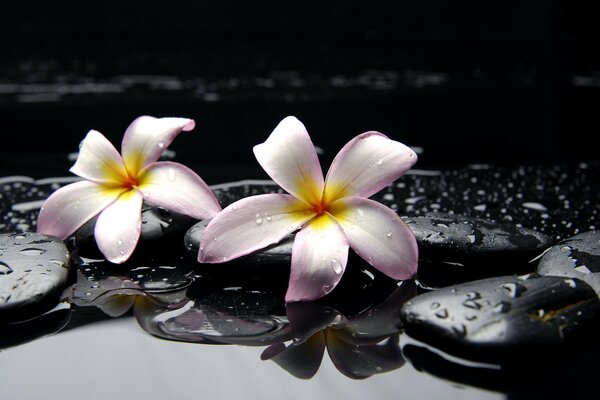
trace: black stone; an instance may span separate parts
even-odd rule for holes
[[[32,318],[53,308],[58,304],[63,290],[67,286],[69,275],[70,255],[64,243],[58,239],[35,233],[20,233],[16,234],[0,234],[0,322],[20,321]]]
[[[182,243],[182,239],[185,233],[197,220],[189,216],[173,212],[163,208],[145,205],[142,209],[142,223],[140,237],[139,241],[133,256],[138,256],[148,253],[177,253],[181,249]],[[99,258],[103,257],[98,248],[94,236],[94,232],[97,216],[83,225],[75,234],[75,244],[81,256]]]
[[[569,277],[576,278],[583,280],[595,289],[600,295],[600,232],[594,231],[589,231],[564,240],[547,250],[539,260],[537,272],[541,275],[548,275]]]
[[[511,273],[510,266],[525,263],[539,254],[552,243],[550,238],[546,235],[533,230],[519,227],[509,223],[498,223],[483,219],[437,213],[424,216],[402,217],[414,233],[418,243],[420,259],[427,261],[437,261],[468,264],[478,263],[482,261],[487,265],[510,263],[505,271]]]
[[[600,301],[592,288],[584,282],[575,278],[526,276],[521,277],[505,276],[471,282],[420,295],[406,303],[401,312],[401,318],[407,333],[414,338],[437,347],[448,353],[475,360],[500,363],[518,357],[555,351],[563,346],[574,345],[597,334],[600,315]]]
[[[277,244],[268,247],[264,249],[241,258],[242,261],[246,261],[250,263],[259,263],[263,265],[290,265],[294,237],[291,236]],[[197,223],[188,230],[184,237],[185,247],[189,253],[197,256],[203,232],[210,220],[205,220]]]

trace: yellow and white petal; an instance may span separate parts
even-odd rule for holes
[[[121,156],[115,148],[106,137],[99,132],[94,130],[90,130],[80,145],[79,154],[75,163],[69,171],[81,177],[95,182],[111,184],[117,185],[127,180],[128,175]]]
[[[123,263],[131,256],[138,242],[141,230],[141,210],[143,199],[141,193],[134,189],[132,189],[122,194],[114,203],[101,212],[96,223],[94,235],[98,247],[107,260],[113,263]]]
[[[108,188],[96,183],[88,181],[79,181],[56,190],[44,203],[39,213],[37,225],[37,231],[44,234],[57,237],[64,240],[73,233],[86,222],[95,216],[115,201],[123,191],[122,189]]]
[[[323,175],[316,151],[305,127],[297,118],[289,116],[281,121],[265,142],[254,147],[254,153],[259,163],[271,178],[289,193],[311,204],[316,204],[320,203],[324,182]]]
[[[209,263],[220,263],[235,259],[279,242],[314,216],[314,212],[303,202],[290,195],[284,194],[265,194],[245,198],[234,203],[224,209],[209,223],[202,236],[198,258],[198,262]]]
[[[326,202],[331,202],[343,197],[352,196],[370,197],[396,180],[412,167],[417,160],[417,157],[413,150],[401,143],[390,139],[378,132],[367,132],[357,136],[345,145],[336,156],[332,163],[327,175],[326,182],[325,196]]]
[[[342,276],[346,266],[348,257],[348,242],[344,233],[335,220],[329,214],[323,214],[312,220],[297,233],[294,241],[290,276],[288,288],[285,299],[286,302],[303,301],[311,301],[316,300],[331,292],[338,283]]]
[[[195,121],[185,118],[157,118],[149,116],[141,116],[136,119],[130,124],[125,133],[122,142],[121,151],[127,169],[132,176],[137,176],[140,171],[148,165],[156,161],[172,142],[181,131],[189,131],[195,128]]]
[[[351,246],[358,255],[383,273],[395,279],[401,280],[413,277],[417,270],[418,249],[414,234],[393,210],[375,201],[359,197],[349,197],[337,201],[330,205],[329,211],[341,226]]]
[[[161,206],[173,211],[200,219],[212,218],[222,210],[219,203],[212,191],[204,181],[192,170],[180,164],[172,162],[156,162],[148,166],[140,175],[138,188],[142,193],[146,201],[157,206]]]

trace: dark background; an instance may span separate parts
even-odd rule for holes
[[[407,144],[424,148],[418,167],[435,167],[475,162],[543,164],[584,161],[599,158],[591,140],[599,133],[600,73],[598,6],[563,0],[509,1],[347,1],[255,2],[230,0],[186,2],[28,2],[3,7],[0,17],[0,133],[2,137],[0,174],[66,175],[71,162],[66,159],[90,128],[98,129],[117,145],[127,125],[138,115],[194,117],[197,129],[177,139],[173,146],[179,160],[188,163],[211,183],[239,177],[263,177],[251,153],[252,146],[263,141],[285,115],[296,115],[304,122],[327,162],[348,139],[365,130],[378,130]]]

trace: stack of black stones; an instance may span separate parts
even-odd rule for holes
[[[548,167],[472,165],[444,171],[414,170],[373,197],[398,212],[415,234],[419,245],[420,259],[414,296],[397,309],[395,327],[422,343],[448,355],[481,362],[506,365],[542,354],[555,353],[593,343],[600,326],[600,231],[600,196],[596,190],[600,182],[600,163]],[[272,248],[244,257],[229,271],[227,266],[205,266],[194,262],[207,221],[198,221],[155,207],[145,206],[140,243],[132,259],[124,265],[115,266],[103,260],[95,245],[93,234],[94,220],[88,223],[66,242],[34,233],[37,213],[44,198],[69,180],[35,180],[23,177],[0,178],[0,296],[0,348],[31,340],[37,328],[39,336],[60,330],[66,324],[63,313],[51,327],[45,321],[61,301],[80,306],[94,305],[113,317],[126,313],[135,301],[113,302],[115,296],[160,294],[163,304],[174,305],[186,299],[185,289],[195,282],[228,281],[227,290],[240,290],[244,279],[250,280],[262,271],[276,287],[272,291],[281,314],[285,316],[283,299],[290,260],[293,236]],[[395,283],[353,255],[340,287],[317,303],[335,304],[356,301],[352,285],[353,269],[361,270],[371,278],[396,287]],[[244,181],[215,186],[214,190],[223,207],[249,195],[282,191],[276,184],[266,181]],[[405,355],[424,370],[428,361],[442,362],[430,353],[423,355],[421,347],[405,346]],[[240,287],[232,286],[230,273],[239,274]],[[15,335],[25,332],[30,336],[18,340]],[[250,291],[265,296],[264,278],[261,291]],[[136,309],[137,319],[146,321]],[[361,281],[358,291],[367,286]]]

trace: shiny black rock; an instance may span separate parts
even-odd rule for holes
[[[569,277],[582,279],[596,290],[600,294],[600,232],[594,231],[589,231],[564,240],[549,249],[539,260],[537,272],[541,275],[548,275]]]
[[[516,263],[526,262],[538,255],[552,243],[551,238],[546,235],[536,231],[520,227],[504,222],[499,223],[484,219],[445,214],[429,214],[425,216],[402,217],[415,235],[418,243],[420,259],[427,261],[438,261],[460,263],[465,264],[484,261],[488,264],[497,264],[509,262]]]
[[[51,309],[58,304],[62,292],[68,283],[70,259],[69,253],[64,243],[58,239],[35,233],[0,234],[0,323],[27,320]]]
[[[142,224],[140,238],[134,256],[141,254],[150,252],[150,254],[169,252],[178,253],[182,248],[183,244],[183,236],[190,226],[197,222],[194,218],[167,210],[163,208],[144,205],[142,212]],[[85,257],[99,258],[103,257],[98,248],[94,236],[94,232],[97,216],[84,224],[75,234],[75,244],[79,251],[79,254]]]
[[[407,333],[416,339],[437,347],[446,352],[465,358],[488,362],[502,363],[527,355],[557,351],[570,346],[584,344],[599,332],[600,302],[594,290],[583,281],[573,278],[531,275],[521,277],[507,276],[475,281],[423,294],[414,298],[405,304],[401,312],[401,318]]]

